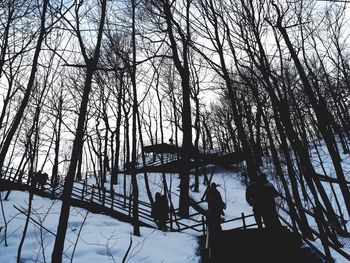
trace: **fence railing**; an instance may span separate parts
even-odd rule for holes
[[[308,216],[312,217],[317,225],[318,231],[312,228],[310,228],[311,233],[319,239],[323,248],[323,252],[310,241],[310,240],[297,230],[298,231],[294,231],[303,241],[316,251],[318,255],[322,258],[331,262],[332,258],[330,248],[332,249],[348,260],[350,261],[350,255],[344,250],[340,246],[340,242],[334,239],[338,238],[334,235],[331,237],[326,234],[326,232],[333,233],[339,233],[343,236],[350,238],[350,233],[333,225],[325,220],[322,215],[322,211],[315,209],[314,211],[310,211],[303,207],[298,207],[298,205],[291,201],[289,202],[295,206],[295,207],[303,210]],[[288,222],[284,217],[279,214],[279,217],[289,228],[294,229],[291,223]],[[279,207],[286,215],[290,217],[290,212],[284,207],[281,204]],[[332,231],[327,231],[327,228],[331,230]],[[286,200],[286,198],[282,196],[283,199]],[[337,244],[333,243],[337,241]]]

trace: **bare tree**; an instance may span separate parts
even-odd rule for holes
[[[17,111],[10,129],[9,130],[1,148],[0,155],[0,174],[4,164],[5,158],[13,137],[15,134],[23,116],[26,107],[29,102],[30,97],[35,81],[35,77],[38,65],[38,61],[41,50],[42,44],[45,38],[46,32],[46,24],[45,26],[48,5],[50,1],[46,0],[43,3],[40,22],[40,29],[38,38],[33,59],[30,75],[27,86],[25,90],[24,96]]]
[[[190,100],[190,85],[189,51],[191,38],[190,21],[190,13],[191,1],[189,0],[183,1],[183,10],[176,10],[176,5],[170,1],[166,0],[159,2],[153,1],[149,1],[153,14],[161,17],[166,25],[165,29],[170,43],[169,43],[172,53],[172,57],[176,68],[181,78],[182,96],[182,140],[182,148],[181,159],[183,163],[180,168],[180,176],[181,180],[180,185],[180,191],[179,214],[185,217],[189,215],[189,184],[190,154],[193,150],[192,141],[191,109]],[[176,14],[178,12],[183,13],[183,21],[184,25],[183,28]]]
[[[82,98],[80,106],[78,122],[72,151],[69,169],[66,178],[62,195],[62,206],[60,216],[59,225],[58,225],[54,248],[51,258],[52,262],[62,262],[62,258],[65,236],[66,234],[70,208],[70,201],[75,174],[79,156],[82,150],[83,142],[85,120],[88,102],[92,84],[92,79],[95,71],[96,71],[99,60],[104,24],[106,15],[107,1],[105,0],[101,0],[100,15],[97,38],[96,39],[96,43],[92,57],[89,56],[82,37],[79,25],[79,10],[81,6],[77,4],[76,9],[75,18],[77,23],[75,32],[77,35],[84,60],[86,68],[86,74]]]

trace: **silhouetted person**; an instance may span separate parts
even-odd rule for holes
[[[48,174],[46,173],[42,173],[41,182],[41,187],[44,188],[44,187],[47,183],[48,179]]]
[[[255,220],[258,226],[258,228],[262,228],[262,213],[261,208],[259,205],[258,199],[259,193],[260,188],[256,180],[252,180],[250,184],[247,186],[246,193],[246,200],[251,207],[252,205],[252,208]]]
[[[221,215],[225,214],[224,213],[223,210],[226,209],[226,205],[223,201],[220,193],[217,189],[217,184],[213,182],[208,190],[206,194],[206,200],[208,203],[208,220],[209,226],[212,232],[216,232],[221,230]]]
[[[36,188],[40,186],[41,189],[44,189],[44,187],[48,179],[48,174],[46,173],[42,173],[41,170],[33,174],[32,183],[32,185]]]
[[[276,210],[275,198],[279,196],[279,194],[273,185],[269,182],[268,183],[267,177],[264,173],[258,177],[258,178],[257,182],[260,188],[259,193],[258,201],[259,205],[261,208],[261,212],[264,222],[266,228],[275,229],[281,228],[281,224],[279,220],[277,211]]]
[[[154,218],[160,230],[167,231],[166,222],[169,218],[169,210],[168,203],[167,199],[165,195],[161,195],[158,191],[155,196],[155,201],[152,210],[152,215]]]

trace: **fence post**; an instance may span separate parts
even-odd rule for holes
[[[13,167],[11,167],[9,176],[10,182],[11,180],[12,179],[13,179],[13,182],[15,182],[15,177],[12,178],[12,174],[13,172]]]
[[[23,170],[21,170],[19,171],[18,182],[22,184],[23,172],[24,174]]]
[[[85,182],[84,180],[82,189],[81,200],[83,201],[84,200],[85,186]]]
[[[243,228],[246,229],[247,229],[245,220],[245,216],[243,212],[242,211],[241,215],[243,223]]]
[[[26,182],[29,187],[32,183],[32,179],[34,179],[32,177],[33,177],[33,173],[31,179],[30,177],[29,179],[29,174],[27,174],[27,182]]]
[[[106,192],[106,188],[105,187],[101,190],[103,191],[102,200],[102,204],[104,207],[105,203],[105,198]]]
[[[113,211],[114,203],[114,190],[112,187],[111,196],[111,208]]]
[[[91,198],[90,202],[93,202],[94,192],[94,185],[92,185],[91,190],[92,188],[91,192],[92,190],[91,194]]]
[[[205,223],[206,223],[203,215],[202,217],[202,226],[203,236],[207,235],[206,234],[206,227]]]
[[[174,215],[175,211],[174,213],[173,208],[171,201],[170,199],[170,228],[172,232],[174,230],[173,223],[174,219],[176,219]],[[152,213],[152,206],[151,208],[151,215]]]
[[[129,200],[129,216],[131,216],[133,207],[132,201],[132,197],[130,195]]]

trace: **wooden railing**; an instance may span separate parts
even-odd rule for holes
[[[207,223],[203,216],[202,218],[202,229],[205,242],[204,246],[205,252],[205,257],[207,257],[209,261],[209,263],[212,257],[212,249],[211,234],[210,227]],[[241,220],[243,225],[229,230],[244,229],[246,229],[250,227],[257,226],[257,223],[249,224],[246,223],[246,219],[249,218],[254,217],[254,214],[245,215],[244,213],[241,213],[241,217],[234,218],[223,222],[222,221],[221,225]]]
[[[79,204],[84,206],[88,209],[92,208],[103,211],[106,214],[110,215],[117,212],[130,219],[131,219],[133,206],[132,203],[132,197],[126,196],[104,188],[101,188],[97,186],[88,184],[88,173],[85,180],[77,181],[74,182],[71,199],[80,202]],[[174,217],[170,219],[167,223],[171,231],[182,231],[188,229],[192,229],[197,232],[202,232],[202,221],[196,219],[195,217],[199,215],[199,213],[195,213],[189,217],[190,223],[182,218]],[[33,190],[30,180],[27,175],[23,172],[18,173],[15,169],[8,169],[3,174],[2,179],[27,187],[22,190]],[[151,204],[142,200],[138,200],[139,219],[141,224],[151,227],[155,227],[157,226],[151,213]],[[53,187],[47,182],[42,189],[35,190],[35,193],[44,196],[50,196],[51,198],[60,199],[62,198],[63,185],[63,181],[57,187]],[[175,215],[178,210],[170,211]]]
[[[72,199],[78,200],[87,204],[92,203],[101,207],[108,215],[108,211],[117,211],[127,216],[131,217],[132,207],[132,201],[131,197],[125,196],[116,192],[90,185],[84,180],[75,182],[73,188]],[[314,244],[299,232],[295,232],[302,240],[316,251],[321,258],[330,258],[330,248],[337,252],[345,258],[350,260],[350,255],[344,250],[327,237],[314,229],[310,229],[313,235],[320,239],[325,251],[321,251]],[[188,219],[194,223],[182,222],[183,218],[177,218],[168,220],[167,224],[171,226],[176,224],[177,228],[171,228],[171,231],[182,231],[191,229],[198,233],[202,232],[207,235],[208,231],[205,218],[202,215],[201,220],[196,218],[202,213],[193,213]],[[30,180],[24,171],[17,171],[12,168],[4,168],[1,179],[24,185],[30,185]],[[143,223],[154,228],[156,225],[151,214],[151,204],[139,199],[139,216]],[[302,208],[307,214],[315,219],[315,222],[319,222],[318,227],[322,229],[326,227],[337,233],[350,234],[344,230],[337,228],[325,220],[321,220],[323,217],[316,218],[316,212]],[[253,214],[245,215],[242,213],[241,217],[234,218],[223,222],[222,224],[226,224],[232,222],[241,220],[243,225],[233,229],[245,229],[256,226],[256,223],[251,224],[247,224],[246,219],[253,217]],[[60,198],[63,189],[62,184],[55,188],[46,183],[43,190],[47,190],[51,191],[55,194],[54,198]],[[293,230],[293,226],[285,218],[280,215],[282,222]],[[282,206],[278,207],[288,216],[290,216],[288,210]],[[176,213],[176,210],[172,212]]]
[[[327,228],[331,229],[331,232],[340,234],[344,236],[350,237],[350,233],[331,224],[325,220],[321,214],[323,212],[317,210],[313,211],[310,211],[303,207],[300,208],[308,215],[314,219],[318,227],[318,231],[312,228],[310,228],[311,233],[317,237],[320,240],[323,247],[323,252],[318,248],[308,239],[303,234],[298,231],[295,231],[294,227],[284,217],[279,214],[279,218],[291,229],[294,229],[294,232],[307,244],[316,251],[318,255],[322,258],[331,262],[332,258],[330,248],[332,249],[348,260],[350,261],[350,255],[339,246],[340,242],[336,245],[331,239],[330,241],[330,237],[320,232]],[[290,212],[286,208],[281,205],[277,206],[288,216],[290,217]],[[297,208],[298,208],[297,204],[290,202]],[[281,196],[285,201],[286,197]],[[331,238],[336,238],[336,235]]]

